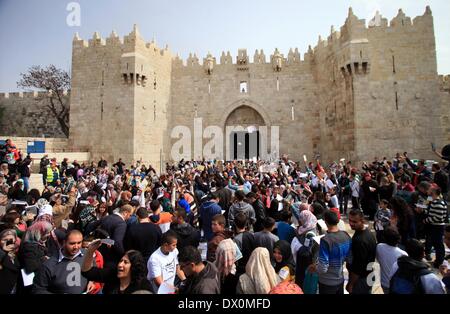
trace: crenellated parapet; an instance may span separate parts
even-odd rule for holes
[[[256,50],[254,55],[253,62],[255,64],[265,64],[266,62],[266,57],[262,48],[260,51]]]
[[[188,58],[187,59],[187,67],[193,67],[200,66],[199,59],[195,53],[194,54],[190,53]]]
[[[100,36],[99,32],[95,32],[92,38],[92,39],[89,40],[89,46],[92,47],[100,46],[104,46],[106,45],[106,41],[102,38]]]
[[[387,18],[383,18],[379,11],[376,11],[376,13],[373,19],[369,21],[368,26],[370,28],[375,28],[373,27],[382,28],[387,28],[389,23]]]
[[[340,33],[340,42],[343,43],[364,38],[367,38],[367,30],[364,19],[359,19],[353,12],[352,8],[350,6],[347,18],[344,24],[341,28]]]
[[[220,64],[223,65],[231,65],[233,64],[232,57],[230,53],[230,51],[227,51],[226,55],[225,52],[222,52],[220,59]]]
[[[344,24],[338,33],[332,26],[330,34],[325,41],[320,35],[316,45],[312,50],[312,54],[305,54],[305,61],[309,61],[320,55],[325,56],[331,51],[340,51],[338,58],[340,68],[345,71],[348,75],[358,73],[364,73],[370,69],[369,50],[369,39],[372,33],[380,34],[382,36],[380,32],[388,34],[404,33],[406,37],[412,34],[433,34],[433,19],[431,9],[427,6],[424,14],[413,19],[413,20],[404,13],[400,8],[397,15],[390,22],[377,11],[374,18],[369,21],[367,27],[365,19],[360,19],[356,16],[351,8],[349,8],[348,15]]]
[[[203,65],[205,72],[209,75],[211,75],[213,71],[214,67],[216,64],[216,60],[209,52],[207,56],[207,57],[203,59]]]
[[[279,52],[277,48],[276,48],[273,55],[271,55],[271,63],[273,68],[275,72],[281,72],[282,69],[285,63],[285,60],[283,55]]]
[[[336,31],[334,27],[335,26],[331,26],[331,29],[330,34],[327,41],[328,45],[331,45],[335,43],[339,40],[341,36],[340,32]]]
[[[101,37],[100,32],[95,32],[91,38],[87,40],[81,38],[78,33],[75,33],[73,40],[73,46],[74,52],[79,50],[92,49],[96,49],[100,47],[104,48],[113,47],[125,47],[124,51],[125,50],[131,51],[137,48],[153,53],[154,55],[167,56],[171,58],[171,54],[167,46],[163,49],[158,47],[154,41],[147,43],[143,38],[141,34],[137,25],[135,24],[132,31],[121,39],[114,29],[106,39]]]
[[[52,92],[40,91],[34,91],[30,92],[18,92],[4,93],[0,93],[0,100],[6,99],[11,100],[18,99],[16,100],[29,99],[40,99],[46,97],[50,97],[52,94]],[[63,91],[61,96],[67,96],[69,93],[69,91]]]
[[[282,70],[284,66],[297,66],[311,59],[313,54],[311,46],[305,56],[303,61],[298,48],[290,48],[286,58],[276,47],[273,53],[267,58],[263,49],[257,49],[253,55],[253,59],[249,56],[246,49],[239,49],[234,61],[230,51],[224,52],[223,50],[219,59],[218,59],[209,52],[205,57],[200,58],[194,53],[190,53],[188,57],[184,62],[178,55],[172,59],[172,64],[177,68],[187,67],[188,68],[203,67],[207,74],[211,74],[216,67],[227,66],[233,65],[239,70],[246,71],[253,65],[264,65],[271,66],[276,73]]]
[[[441,75],[439,76],[440,90],[442,91],[449,92],[450,94],[450,75]]]
[[[297,64],[301,62],[301,57],[298,48],[295,48],[294,52],[291,47],[288,54],[287,63],[290,65]]]
[[[110,46],[122,45],[121,44],[123,43],[118,35],[115,30],[113,30],[110,35],[106,40],[106,44]]]
[[[238,56],[237,54],[236,59],[237,69],[241,71],[245,71],[249,69],[249,58],[247,54],[247,50],[245,49],[239,49],[238,52]]]
[[[410,17],[406,16],[402,9],[399,9],[398,12],[397,16],[391,20],[390,25],[392,28],[403,27],[410,27],[412,26],[412,22]]]

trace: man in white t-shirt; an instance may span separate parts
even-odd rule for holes
[[[148,273],[147,277],[152,286],[154,293],[158,293],[158,289],[163,282],[170,287],[174,287],[175,279],[177,274],[180,280],[184,280],[185,278],[184,274],[180,269],[178,261],[177,239],[177,235],[174,231],[170,230],[162,235],[162,244],[150,257],[147,263]]]
[[[378,243],[376,250],[376,259],[380,265],[381,284],[384,294],[389,294],[390,279],[390,275],[392,272],[393,265],[396,263],[399,257],[408,255],[406,252],[397,247],[400,241],[400,235],[396,228],[389,226],[383,231],[383,238],[385,243]]]

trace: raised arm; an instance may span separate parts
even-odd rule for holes
[[[444,156],[435,149],[433,151],[439,158],[443,159]]]

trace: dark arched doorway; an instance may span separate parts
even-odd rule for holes
[[[261,154],[261,141],[259,127],[265,125],[264,119],[262,117],[256,110],[246,105],[242,105],[231,112],[227,118],[225,124],[225,128],[233,128],[229,135],[230,136],[229,141],[230,158],[236,160],[259,158]]]

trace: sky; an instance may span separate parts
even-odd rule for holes
[[[82,39],[89,40],[97,30],[104,39],[114,30],[122,37],[132,31],[133,24],[137,24],[144,39],[148,42],[155,38],[158,47],[163,48],[167,45],[172,52],[186,59],[190,52],[195,53],[201,60],[209,52],[219,59],[222,51],[230,51],[234,60],[239,48],[246,48],[251,58],[256,49],[263,49],[267,57],[277,48],[286,56],[290,48],[298,48],[303,56],[309,45],[316,46],[320,34],[324,39],[328,37],[332,24],[337,31],[344,24],[350,5],[358,18],[365,19],[367,24],[377,10],[389,20],[396,16],[399,8],[412,18],[423,14],[427,5],[431,6],[434,18],[439,74],[450,74],[450,0],[316,0],[312,1],[298,0],[126,0],[0,0],[0,92],[22,91],[16,86],[21,74],[34,65],[46,66],[52,64],[70,72],[72,40],[76,31]],[[72,10],[68,5],[74,2],[80,6],[79,26],[66,21]]]

